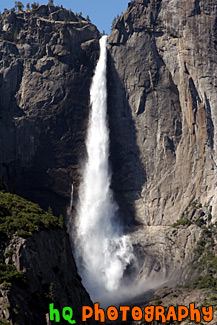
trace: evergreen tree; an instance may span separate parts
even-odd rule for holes
[[[64,218],[62,214],[59,216],[59,224],[62,229],[63,229],[67,228],[65,227]]]
[[[112,22],[111,29],[111,31],[114,29],[118,19],[120,18],[120,16],[118,13],[116,17],[115,16]],[[122,11],[121,15],[123,13]]]
[[[37,3],[35,1],[32,5],[31,3],[31,8],[34,9],[38,8],[37,7]]]
[[[53,215],[52,209],[49,205],[47,212],[48,215],[51,216]]]
[[[20,10],[18,11],[23,11],[24,5],[23,6],[22,2],[18,1],[15,1],[15,9]]]

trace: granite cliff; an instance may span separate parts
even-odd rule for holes
[[[216,236],[217,204],[215,192],[216,182],[216,127],[217,121],[215,97],[216,89],[217,4],[210,0],[136,0],[130,2],[127,9],[117,22],[108,40],[108,110],[111,144],[111,162],[113,173],[112,187],[120,208],[120,213],[130,234],[140,261],[139,278],[149,282],[151,286],[170,280],[174,283],[183,283],[197,274],[189,266],[189,261],[194,261],[195,251],[202,247],[198,260],[202,259],[211,254],[216,259]],[[16,13],[10,10],[1,15],[0,68],[0,178],[1,187],[39,203],[44,207],[53,206],[56,213],[65,212],[70,199],[71,184],[73,183],[75,200],[80,179],[80,168],[85,152],[84,141],[86,133],[89,108],[89,88],[98,56],[100,35],[96,27],[82,17],[64,9],[52,6],[40,6],[34,10]],[[216,280],[214,263],[210,267],[212,279]],[[207,269],[201,269],[201,275],[206,276]],[[202,245],[201,236],[206,239]],[[214,262],[208,259],[208,264]]]
[[[12,11],[7,11],[1,15],[0,26],[1,33],[0,50],[0,74],[1,78],[0,103],[0,112],[1,116],[0,125],[0,148],[1,153],[0,162],[1,167],[0,172],[2,183],[7,189],[40,203],[45,209],[50,204],[58,214],[67,205],[70,194],[72,180],[77,185],[78,172],[76,175],[78,163],[84,152],[84,141],[88,112],[90,84],[99,51],[98,39],[100,35],[96,27],[80,16],[59,7],[41,5],[35,9],[17,13]]]
[[[21,12],[7,11],[0,16],[0,177],[0,188],[15,193],[39,203],[45,208],[51,205],[56,214],[66,209],[70,195],[72,180],[76,188],[79,176],[76,172],[80,158],[84,153],[84,142],[89,105],[89,88],[99,50],[98,40],[100,35],[96,27],[79,15],[59,7],[41,5],[35,9]],[[1,284],[0,293],[0,313],[1,321],[13,324],[50,324],[48,313],[48,304],[54,302],[54,306],[61,312],[63,307],[69,306],[73,308],[76,321],[79,325],[81,318],[81,305],[93,305],[81,282],[72,254],[68,236],[64,229],[50,229],[34,233],[29,238],[23,238],[17,234],[5,239],[4,245],[0,247],[0,264],[1,283],[5,277],[5,268],[11,270],[12,274],[24,274],[24,283]],[[0,196],[0,207],[2,208],[3,200]],[[4,210],[0,216],[2,222]],[[21,203],[20,214],[23,207]],[[61,319],[61,324],[65,322]]]
[[[198,199],[203,204],[212,204],[213,221],[216,220],[215,174],[216,162],[215,152],[216,148],[216,117],[215,106],[216,84],[216,61],[215,57],[216,47],[216,4],[212,1],[168,1],[132,1],[126,11],[118,21],[109,39],[111,59],[110,65],[111,84],[109,90],[111,105],[109,105],[111,121],[119,124],[112,128],[112,145],[115,151],[114,172],[114,184],[115,188],[122,190],[133,192],[130,196],[133,204],[136,200],[135,211],[136,219],[147,225],[165,225],[170,224],[176,220],[193,200]],[[127,132],[119,136],[118,132]],[[116,158],[118,150],[121,154]]]
[[[216,185],[216,120],[216,74],[217,70],[216,53],[217,4],[212,1],[195,1],[139,0],[129,3],[128,8],[117,22],[109,38],[109,111],[111,134],[111,157],[113,168],[113,187],[124,217],[142,225],[132,236],[135,243],[142,246],[145,261],[142,274],[146,278],[169,278],[173,276],[181,278],[186,276],[185,270],[194,246],[194,238],[198,239],[201,228],[194,225],[175,230],[171,225],[181,218],[192,220],[196,210],[187,213],[196,200],[201,204],[200,216],[208,226],[207,215],[214,224],[217,218]],[[203,206],[207,211],[202,211]]]
[[[23,284],[21,281],[13,283],[11,287],[4,283],[0,285],[0,319],[7,324],[38,324],[51,324],[49,316],[49,304],[53,303],[55,308],[60,311],[61,324],[69,324],[62,317],[62,309],[67,306],[73,308],[74,315],[73,318],[77,324],[81,324],[82,306],[91,306],[93,305],[88,294],[82,284],[72,254],[68,236],[64,230],[59,229],[57,230],[41,231],[26,239],[18,236],[14,236],[5,249],[6,260],[7,265],[14,265],[18,272],[22,272],[24,277]],[[88,320],[89,324],[96,324],[92,320]]]
[[[74,261],[68,236],[66,233],[62,218],[59,219],[53,215],[51,209],[44,211],[36,204],[28,201],[16,195],[0,191],[0,324],[51,324],[49,317],[49,304],[54,304],[54,308],[59,310],[60,316],[61,324],[68,324],[62,317],[62,311],[65,306],[73,308],[74,313],[73,317],[77,324],[81,324],[81,316],[82,312],[81,308],[83,305],[92,306],[90,298],[83,286]]]

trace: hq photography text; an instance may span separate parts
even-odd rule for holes
[[[82,306],[82,317],[81,321],[84,322],[91,318],[99,322],[105,322],[107,318],[109,321],[113,321],[120,320],[124,322],[128,320],[140,321],[143,320],[150,323],[154,321],[160,321],[161,323],[165,323],[169,321],[176,321],[180,322],[184,320],[189,317],[192,322],[199,323],[202,321],[206,322],[210,322],[213,318],[213,306],[204,307],[200,308],[195,308],[195,303],[191,303],[189,307],[183,306],[170,306],[169,308],[165,308],[162,306],[147,306],[143,308],[136,306],[132,307],[128,306],[119,306],[118,308],[114,306],[110,306],[105,310],[101,308],[99,303],[95,303],[93,308],[89,306]],[[53,303],[49,305],[49,313],[50,321],[60,322],[61,316],[65,320],[70,324],[76,324],[76,321],[73,316],[73,309],[70,307],[64,307],[61,313],[56,307],[55,309]]]

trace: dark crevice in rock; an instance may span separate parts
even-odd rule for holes
[[[189,75],[189,72],[187,67],[186,62],[184,62],[184,66],[185,68],[184,72],[188,75]]]
[[[165,140],[166,138],[165,144],[167,150],[168,148],[171,152],[175,153],[175,146],[173,140],[167,136],[166,136]]]
[[[143,93],[140,99],[139,107],[137,112],[137,116],[143,113],[145,109],[146,101],[146,93],[144,90]]]
[[[194,103],[196,100],[196,102],[201,103],[201,100],[195,85],[193,80],[191,77],[189,80],[189,88],[191,92],[192,96],[192,98],[194,99]],[[194,104],[196,105],[195,102]]]
[[[192,102],[192,107],[194,118],[194,125],[196,125],[197,121],[198,104],[199,103],[201,103],[201,101],[198,93],[193,80],[192,78],[189,78],[189,89],[191,94]],[[195,130],[194,131],[195,133]]]
[[[206,92],[204,94],[206,105],[206,110],[207,122],[208,138],[211,149],[213,149],[214,145],[214,125],[212,120],[211,109],[210,103],[207,97]]]
[[[195,16],[196,15],[200,15],[201,14],[200,1],[201,0],[195,0],[194,3],[195,8],[194,8],[189,17]]]

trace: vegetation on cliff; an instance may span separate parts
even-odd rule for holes
[[[165,287],[157,290],[150,304],[160,305],[167,307],[170,305],[175,305],[179,304],[188,305],[190,301],[195,301],[198,307],[205,306],[213,306],[215,311],[217,310],[217,230],[217,222],[213,223],[211,222],[212,218],[211,212],[213,208],[208,204],[203,206],[199,201],[194,201],[186,208],[182,215],[182,218],[172,225],[175,228],[184,229],[195,225],[201,229],[200,232],[199,238],[194,237],[194,246],[192,246],[192,257],[189,263],[189,272],[186,283],[183,285],[178,285],[174,288]],[[216,319],[216,312],[215,314],[215,321]]]
[[[39,205],[28,201],[14,194],[6,193],[2,191],[0,193],[0,230],[1,244],[7,238],[13,237],[11,235],[17,234],[18,236],[25,237],[31,236],[32,232],[35,231],[60,227],[60,223],[57,217],[53,215],[51,208],[46,212],[39,207]]]
[[[217,221],[214,225],[211,221],[212,217],[211,213],[212,207],[208,205],[201,206],[203,205],[200,202],[194,201],[186,208],[182,215],[182,218],[172,225],[174,228],[181,227],[188,227],[191,225],[195,225],[201,229],[200,236],[198,240],[194,238],[195,245],[193,249],[193,258],[190,264],[192,270],[190,278],[186,285],[187,288],[192,289],[217,289],[217,281],[216,277],[217,265],[217,244],[216,240],[217,236]]]
[[[80,306],[87,305],[91,305],[90,298],[81,283],[71,251],[69,239],[66,233],[63,229],[63,217],[56,218],[49,207],[48,211],[43,210],[36,204],[28,201],[16,195],[0,191],[0,234],[1,242],[0,251],[0,324],[36,324],[47,325],[46,316],[49,310],[49,303],[54,302],[56,307],[60,310],[65,306],[72,306],[76,316],[80,314]]]
[[[194,277],[192,281],[187,284],[186,286],[191,289],[204,289],[208,288],[217,290],[217,280],[216,276],[217,270],[217,247],[216,243],[217,233],[217,223],[213,224],[206,226],[202,226],[202,231],[196,247],[194,250],[195,255],[191,264],[192,270],[196,270],[198,274]]]
[[[25,238],[32,235],[33,232],[37,232],[42,230],[60,228],[58,227],[64,228],[63,218],[61,215],[59,219],[53,215],[51,208],[49,208],[47,212],[41,209],[38,204],[32,203],[17,195],[3,192],[4,191],[0,191],[0,284],[3,283],[10,286],[12,282],[24,281],[22,272],[18,272],[13,264],[6,264],[5,259],[10,256],[10,252],[3,253],[6,241],[10,239],[14,235],[20,236]]]

